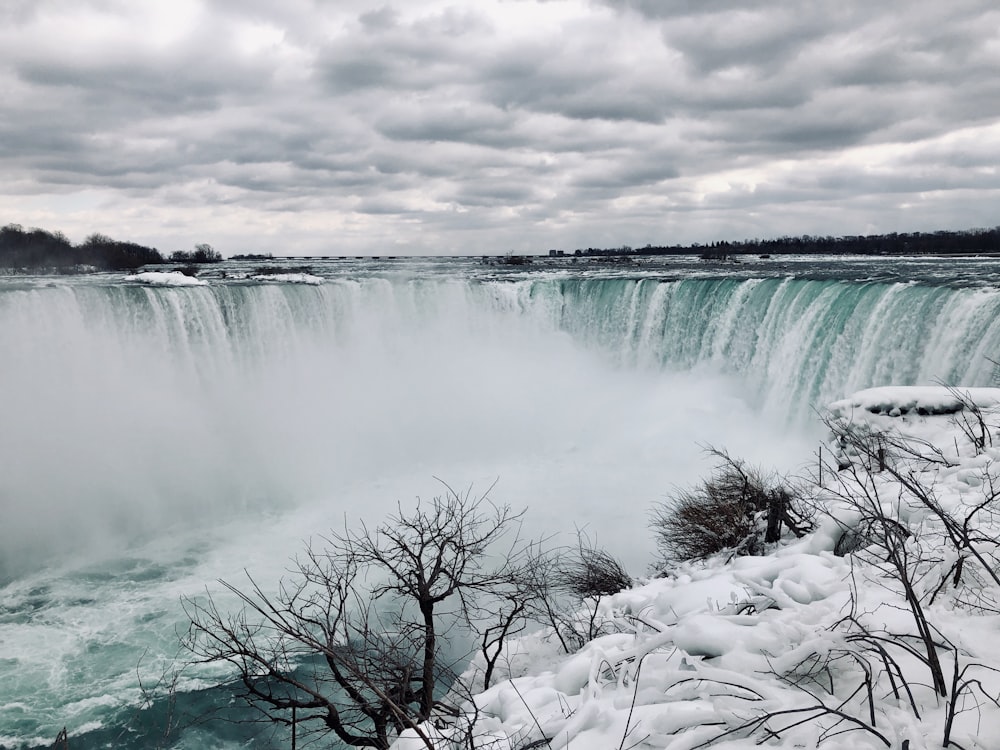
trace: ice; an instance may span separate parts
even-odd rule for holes
[[[124,280],[157,286],[203,286],[208,285],[206,281],[195,277],[186,275],[178,271],[169,271],[165,272],[153,271],[146,271],[126,276]]]
[[[1000,388],[977,387],[973,388],[950,388],[939,386],[885,386],[862,390],[845,399],[832,403],[828,409],[836,416],[848,416],[859,408],[874,414],[888,414],[897,410],[897,416],[911,412],[924,415],[949,414],[962,410],[963,398],[981,408],[993,407],[1000,403]]]

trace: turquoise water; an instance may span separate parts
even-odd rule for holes
[[[817,431],[812,410],[859,388],[884,384],[994,384],[1000,339],[1000,264],[989,260],[785,259],[723,267],[672,259],[625,267],[565,261],[508,270],[470,260],[311,261],[315,285],[253,279],[252,263],[227,263],[207,269],[204,287],[150,287],[119,276],[0,278],[0,455],[4,456],[0,482],[0,747],[47,746],[65,725],[76,747],[282,747],[283,738],[254,725],[201,721],[231,709],[224,670],[185,666],[172,702],[151,687],[180,667],[178,633],[185,625],[180,599],[218,590],[216,579],[242,580],[243,570],[274,586],[305,539],[343,522],[377,521],[400,502],[440,493],[439,476],[454,485],[486,487],[499,477],[498,499],[526,508],[529,533],[569,534],[582,525],[641,574],[653,551],[644,529],[646,511],[674,486],[695,480],[707,468],[699,446],[709,444],[791,471],[810,459]]]

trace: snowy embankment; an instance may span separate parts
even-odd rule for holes
[[[465,705],[467,724],[457,728],[465,745],[503,750],[547,747],[556,750],[750,748],[761,744],[793,747],[868,748],[1000,748],[1000,575],[1000,470],[993,467],[1000,455],[1000,389],[880,388],[861,392],[830,407],[829,422],[837,459],[801,487],[804,502],[814,508],[815,530],[800,539],[787,539],[767,555],[682,564],[642,586],[590,603],[581,616],[586,623],[595,611],[601,634],[573,655],[560,653],[558,640],[541,631],[509,642],[501,679],[484,691],[475,666],[467,675],[478,695]],[[406,750],[414,750],[423,744],[410,733],[397,743]],[[842,539],[853,540],[846,555]]]

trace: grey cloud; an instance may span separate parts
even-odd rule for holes
[[[613,8],[621,10],[632,10],[652,19],[674,18],[695,15],[710,14],[741,7],[765,7],[768,3],[764,0],[756,0],[756,2],[740,3],[730,0],[673,0],[666,2],[659,0],[605,0],[605,4]]]
[[[369,197],[361,200],[355,205],[354,210],[359,213],[374,215],[396,215],[412,213],[401,200],[392,200],[381,197]]]
[[[702,75],[731,68],[748,67],[760,71],[763,77],[774,75],[795,62],[802,49],[826,32],[823,21],[814,14],[786,5],[759,9],[731,11],[721,16],[713,14],[676,19],[664,24],[662,30],[663,38],[668,46],[681,52],[684,60],[697,73]]]
[[[353,29],[349,27],[338,37],[329,41],[316,64],[326,87],[331,93],[347,93],[375,88],[399,91],[424,91],[438,88],[445,82],[451,84],[474,79],[474,66],[469,65],[482,41],[473,35],[480,32],[489,35],[488,27],[473,12],[444,11],[405,25],[401,24],[396,11],[385,7],[377,11],[362,14]]]
[[[199,78],[186,75],[174,75],[175,71],[141,71],[126,63],[89,69],[76,66],[54,65],[34,61],[25,64],[17,71],[24,81],[38,86],[70,89],[78,94],[79,106],[98,108],[118,105],[123,111],[113,113],[120,116],[125,114],[126,105],[134,118],[155,115],[165,116],[187,111],[195,111],[218,108],[227,89],[219,81],[209,77]]]
[[[503,206],[520,206],[532,204],[539,200],[538,192],[533,186],[519,182],[503,181],[497,180],[483,181],[477,180],[476,182],[461,188],[450,196],[450,200],[464,206],[498,207]]]
[[[336,91],[349,91],[362,90],[374,87],[387,88],[394,87],[405,88],[406,82],[398,66],[381,60],[364,57],[360,59],[330,60],[324,68],[331,90]]]
[[[376,10],[365,12],[360,15],[358,19],[363,28],[369,31],[379,31],[389,29],[397,26],[399,18],[399,12],[390,6],[386,5]]]
[[[632,70],[620,65],[605,50],[595,50],[600,57],[563,54],[548,47],[538,44],[508,48],[499,59],[488,61],[485,70],[484,94],[499,106],[555,114],[572,119],[603,119],[617,121],[660,122],[669,114],[672,105],[669,89],[660,82],[662,72],[655,70]]]
[[[638,188],[663,182],[681,176],[679,171],[668,159],[653,159],[646,161],[635,161],[634,163],[602,165],[587,170],[573,181],[574,186],[586,189],[611,189]]]
[[[452,141],[490,146],[496,148],[509,148],[527,145],[531,141],[528,137],[517,132],[515,119],[511,113],[479,104],[468,103],[431,107],[417,105],[411,106],[395,106],[384,116],[375,122],[376,129],[386,137],[396,140],[421,141]]]
[[[0,11],[0,85],[10,93],[0,114],[0,157],[7,205],[20,206],[20,196],[98,192],[110,213],[152,215],[170,232],[186,224],[173,212],[259,212],[267,226],[284,226],[298,241],[311,242],[296,226],[357,223],[345,243],[447,249],[472,241],[488,249],[536,240],[543,247],[717,239],[724,232],[837,233],[836,223],[878,226],[880,210],[890,212],[886,222],[915,220],[905,205],[925,203],[923,217],[941,217],[946,205],[978,223],[997,193],[1000,46],[995,43],[1000,14],[985,0],[958,0],[946,6],[920,0],[879,5],[850,0],[760,2],[612,0],[602,3],[483,3],[444,10],[421,2],[202,0],[195,23],[153,45],[137,25],[115,38],[103,32],[142,18],[145,6],[118,0],[10,0]],[[60,39],[48,24],[71,11],[81,22],[73,37]],[[852,149],[870,149],[879,169],[865,169]],[[730,191],[712,187],[737,169]],[[211,230],[237,237],[241,227],[219,225]],[[258,29],[261,47],[240,45]]]

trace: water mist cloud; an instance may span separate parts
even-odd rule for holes
[[[5,521],[0,546],[8,576],[49,558],[117,554],[150,539],[229,523],[246,515],[298,513],[309,519],[274,547],[284,560],[295,551],[295,540],[361,515],[375,523],[399,501],[441,493],[439,478],[458,487],[473,485],[483,490],[499,478],[502,500],[530,510],[532,530],[572,534],[574,526],[600,528],[600,541],[628,553],[641,568],[645,544],[633,542],[647,508],[673,483],[694,479],[700,462],[698,443],[722,441],[761,460],[760,422],[734,383],[721,377],[627,371],[548,324],[541,308],[527,314],[507,296],[519,288],[450,282],[396,283],[375,279],[310,286],[270,284],[183,288],[113,287],[56,287],[5,293],[0,313],[0,346],[12,356],[0,373],[0,392],[8,394],[0,450],[8,459],[0,486]],[[607,521],[607,504],[633,509],[615,525]]]

